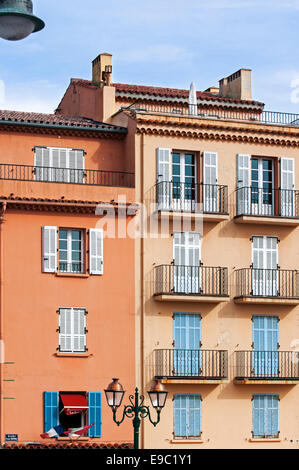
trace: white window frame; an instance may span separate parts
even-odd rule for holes
[[[84,272],[84,229],[78,228],[73,228],[59,227],[58,230],[58,268],[59,272],[73,273],[76,274],[76,273],[81,274]],[[72,241],[71,232],[73,231],[80,231],[81,235],[81,261],[79,262],[72,261],[71,257],[72,253]],[[65,230],[67,233],[67,261],[61,261],[60,258],[60,253],[59,240],[60,242],[59,234],[60,230]],[[72,263],[77,264],[81,264],[81,268],[80,271],[73,271],[71,268]],[[60,263],[63,264],[63,263],[67,263],[67,270],[61,270],[60,267]]]

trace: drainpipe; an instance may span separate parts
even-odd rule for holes
[[[4,278],[3,273],[4,273],[3,260],[4,249],[3,248],[3,230],[4,216],[6,209],[7,203],[3,201],[0,210],[0,340],[2,344],[0,344],[0,445],[2,448],[2,440],[4,443],[4,437],[3,433],[4,429],[3,418],[3,374],[4,364],[3,366],[4,357],[2,357],[2,350],[4,356],[4,345],[3,340],[4,336],[3,323],[4,325],[3,316],[3,282]]]
[[[141,371],[140,376],[142,393],[145,397],[145,391],[144,354],[144,327],[145,323],[144,290],[144,239],[143,232],[144,200],[144,147],[145,145],[144,140],[144,135],[142,132],[141,137],[141,142],[140,175],[140,201],[142,205],[142,211],[141,209],[142,219],[142,231],[140,241],[140,297],[141,307],[140,330],[141,334],[140,341],[140,361]],[[145,435],[145,425],[143,424],[141,436],[141,448],[144,449]]]

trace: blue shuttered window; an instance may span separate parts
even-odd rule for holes
[[[279,433],[279,395],[253,395],[253,437],[259,437],[272,438],[278,437]]]
[[[101,437],[102,433],[102,392],[88,392],[88,402],[89,406],[88,417],[88,424],[95,424],[88,431],[89,437]]]
[[[44,432],[48,432],[50,429],[59,424],[59,392],[57,391],[48,391],[44,392]]]
[[[201,434],[201,395],[174,395],[174,434],[175,438],[199,438]]]

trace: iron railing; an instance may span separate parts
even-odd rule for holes
[[[50,182],[89,185],[104,186],[127,187],[134,188],[134,173],[118,171],[92,170],[49,167],[32,166],[28,165],[4,164],[0,164],[0,179],[5,180],[28,181]]]
[[[248,187],[237,188],[236,195],[236,209],[237,207],[236,215],[265,216],[273,217],[277,216],[282,217],[299,217],[299,191],[295,190],[280,189],[273,189],[270,187],[266,188]]]
[[[80,274],[78,273],[83,273],[84,269],[84,263],[82,262],[70,262],[72,263],[63,262],[59,261],[58,266],[58,272],[61,273],[75,273]]]
[[[228,213],[228,187],[223,185],[171,182],[163,181],[157,183],[155,186],[155,201],[157,206],[157,210],[195,212],[226,214]]]
[[[179,349],[160,349],[154,351],[155,363],[155,367],[154,374],[156,378],[197,378],[214,380],[227,378],[228,370],[228,352],[224,350],[203,350],[199,349],[195,350]]]
[[[257,380],[261,379],[274,380],[299,380],[299,352],[295,351],[235,351],[236,369],[236,379],[248,379]]]
[[[254,123],[290,126],[295,127],[299,127],[299,114],[281,112],[269,111],[246,110],[237,109],[236,111],[230,110],[224,110],[214,109],[208,110],[198,105],[185,105],[183,104],[174,106],[168,103],[169,104],[160,105],[141,102],[143,103],[135,103],[134,106],[130,105],[130,109],[138,112],[164,114],[170,115],[187,116],[192,118],[207,119],[220,119],[250,121]]]
[[[170,265],[159,265],[154,268],[154,295],[173,294],[211,296],[228,296],[228,269],[225,267],[189,266],[177,265],[172,264]]]
[[[299,299],[299,270],[267,269],[243,268],[235,271],[236,275],[236,297],[275,297],[289,299]]]

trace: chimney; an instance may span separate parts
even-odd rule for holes
[[[112,78],[112,55],[107,53],[102,53],[95,58],[92,62],[92,82],[99,86],[110,86]]]
[[[219,96],[223,97],[250,101],[252,100],[251,85],[251,69],[241,69],[228,77],[224,78],[219,81]]]

